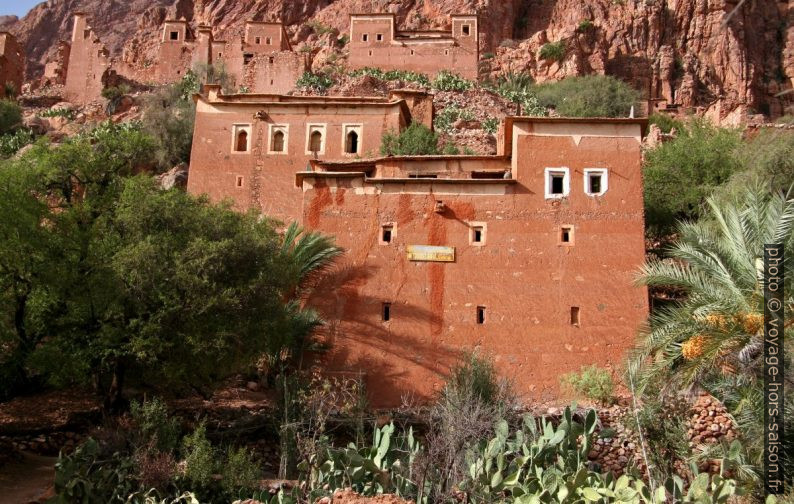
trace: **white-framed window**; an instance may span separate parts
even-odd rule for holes
[[[362,153],[363,125],[361,124],[342,124],[342,146],[341,151],[346,154],[354,155]]]
[[[546,168],[544,174],[544,191],[546,199],[550,199],[567,197],[570,191],[570,172],[568,167],[560,167],[558,168]]]
[[[306,149],[305,153],[311,155],[318,154],[316,155],[325,154],[326,138],[326,124],[307,124],[306,135]]]
[[[268,145],[268,154],[288,154],[289,126],[285,124],[269,124]]]
[[[486,234],[487,228],[486,223],[482,222],[469,222],[469,244],[473,246],[484,246],[486,243]]]
[[[391,244],[395,237],[396,225],[392,222],[382,224],[379,239],[379,243],[382,245],[386,245]]]
[[[569,224],[564,224],[559,228],[558,243],[559,245],[572,246],[574,245],[574,226]]]
[[[235,184],[237,188],[243,188],[244,178],[245,177],[237,175],[239,176],[236,176],[236,180]]]
[[[235,153],[246,153],[250,152],[250,147],[252,139],[251,130],[251,124],[234,124],[232,128],[232,143],[231,150]]]
[[[608,170],[601,168],[586,168],[584,171],[584,193],[590,196],[597,196],[602,195],[608,190]]]

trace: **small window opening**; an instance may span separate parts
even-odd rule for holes
[[[219,58],[222,57],[222,52],[218,52],[218,56]]]
[[[362,37],[362,41],[367,42],[368,40],[368,34],[363,34]]]
[[[235,151],[244,152],[248,150],[248,135],[247,131],[243,130],[238,132],[236,140]]]
[[[564,193],[564,175],[560,173],[552,173],[551,176],[551,194],[560,195]]]
[[[346,144],[345,153],[358,153],[358,134],[354,131],[349,131],[346,138]]]
[[[322,133],[316,130],[311,133],[310,137],[309,150],[311,152],[317,152],[321,151],[322,143]]]
[[[242,187],[243,185],[243,176],[237,176],[236,179],[236,187]]]
[[[467,25],[463,25],[462,29],[463,35],[467,36],[470,35],[470,25],[466,24]]]
[[[411,50],[410,53],[410,55],[414,55],[414,50]]]
[[[382,226],[382,241],[385,243],[389,243],[392,241],[393,227],[394,226],[388,225],[384,225],[386,226]]]
[[[378,41],[382,41],[383,39],[383,34],[379,33],[377,34],[376,35],[376,40]]]
[[[575,326],[579,326],[580,324],[580,311],[579,307],[571,307],[570,312],[570,321],[571,325]]]
[[[244,62],[243,60],[244,65],[247,65],[251,62],[253,58],[253,54],[249,53],[245,53],[244,56]]]
[[[273,134],[272,145],[272,151],[277,152],[284,152],[284,138],[285,136],[283,132],[279,130]]]
[[[589,192],[592,194],[597,194],[601,192],[602,184],[602,179],[601,174],[589,174]]]
[[[483,306],[478,306],[477,309],[477,324],[484,324],[485,322],[485,314],[486,308]]]
[[[273,85],[274,83],[273,79],[270,80],[270,85]]]
[[[270,45],[272,44],[272,40],[271,37],[266,37],[266,45]]]
[[[445,55],[448,55],[449,54],[449,50],[447,50],[449,49],[445,50]]]
[[[171,31],[169,35],[170,36],[170,40],[178,40],[179,36],[179,32],[177,31]]]
[[[259,45],[260,43],[261,45],[261,39],[260,37],[256,37],[255,40],[255,44]]]
[[[475,226],[473,229],[472,243],[482,243],[483,241],[483,227],[481,226]]]
[[[373,51],[371,50],[369,50],[368,53],[369,56],[372,56],[373,55]]]
[[[274,63],[274,57],[270,56],[272,57],[269,57],[269,63],[272,64]]]
[[[390,319],[391,303],[383,303],[382,306],[382,320],[385,321],[389,321]]]
[[[570,227],[565,226],[567,227],[562,227],[560,233],[560,241],[563,243],[570,243],[572,242],[573,234],[573,229]]]

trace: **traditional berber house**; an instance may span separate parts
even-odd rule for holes
[[[22,50],[15,37],[11,34],[5,31],[0,31],[0,98],[7,97],[8,91],[12,91],[18,94],[21,90],[23,82],[25,59]]]
[[[298,220],[306,227],[333,235],[346,253],[309,302],[320,310],[327,323],[320,333],[331,350],[317,357],[327,371],[362,376],[374,406],[397,406],[405,396],[427,400],[444,382],[446,373],[463,353],[475,350],[493,357],[500,372],[514,380],[517,390],[528,399],[553,398],[559,393],[559,375],[590,364],[618,367],[648,312],[647,289],[633,285],[633,272],[644,262],[644,231],[640,144],[647,122],[643,119],[585,119],[510,117],[502,124],[496,156],[438,156],[378,157],[382,133],[404,128],[414,119],[408,98],[283,97],[267,95],[222,95],[213,87],[198,100],[188,191],[208,194],[215,200],[231,198],[241,210],[253,207],[284,220]]]
[[[83,104],[99,99],[104,88],[115,84],[117,79],[116,71],[112,68],[113,62],[109,52],[88,24],[87,14],[82,12],[76,12],[73,18],[73,27],[70,45],[68,51],[68,65],[65,72],[65,98],[69,101],[76,103]]]
[[[176,82],[188,71],[202,65],[216,65],[228,73],[232,87],[254,93],[284,94],[293,89],[297,80],[309,68],[308,55],[293,51],[282,23],[251,21],[246,22],[243,36],[238,40],[218,40],[213,37],[212,27],[200,24],[194,34],[186,20],[167,20],[163,26],[156,73],[158,83]]]
[[[351,14],[350,19],[350,36],[348,66],[354,69],[374,66],[386,70],[403,70],[423,73],[433,76],[442,70],[450,71],[470,80],[478,79],[479,45],[478,20],[477,15],[456,14],[451,16],[451,29],[447,31],[399,31],[395,28],[395,14]]]

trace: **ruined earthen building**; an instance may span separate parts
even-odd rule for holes
[[[15,93],[19,93],[22,87],[24,72],[24,57],[22,50],[15,37],[11,34],[4,31],[0,31],[0,99],[7,96],[6,86],[12,88]]]

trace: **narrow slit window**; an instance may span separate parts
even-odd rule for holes
[[[385,225],[383,226],[382,227],[382,231],[381,238],[383,243],[391,243],[393,235],[393,226],[391,225]]]
[[[477,324],[484,324],[486,319],[486,308],[483,306],[479,306],[478,305],[476,314],[477,320]]]
[[[383,303],[382,306],[382,319],[385,323],[386,322],[390,321],[391,315],[391,303]]]
[[[463,35],[467,36],[470,35],[470,25],[466,24],[465,23],[462,28]]]
[[[178,40],[179,38],[179,32],[177,31],[171,31],[169,35],[170,35],[170,40]]]
[[[274,132],[272,140],[272,146],[271,150],[274,152],[284,152],[284,140],[285,136],[283,131],[278,130]]]
[[[221,58],[222,56],[222,52],[218,52],[218,58]]]
[[[580,308],[575,306],[573,306],[570,310],[570,324],[574,326],[579,326],[580,324]]]
[[[573,228],[569,226],[562,226],[560,232],[560,243],[573,243]]]
[[[345,153],[358,153],[358,133],[355,131],[349,131],[347,134],[346,138]]]
[[[472,242],[476,244],[481,244],[484,240],[484,228],[481,226],[474,226],[472,229]]]
[[[236,187],[243,187],[243,176],[237,176],[236,179]]]
[[[248,132],[244,130],[239,130],[236,137],[235,147],[235,151],[240,152],[246,152],[248,149]]]
[[[414,55],[415,54],[414,50],[411,50],[410,53],[410,55]]]
[[[369,56],[372,56],[373,55],[373,51],[371,50],[369,50],[368,53]]]
[[[311,133],[310,137],[309,146],[309,151],[315,153],[322,151],[322,132],[316,130]]]

